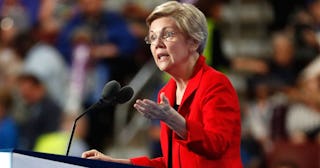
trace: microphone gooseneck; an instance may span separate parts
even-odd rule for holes
[[[119,103],[121,104],[126,102],[132,98],[133,94],[133,90],[131,87],[127,86],[124,87],[120,89],[121,86],[120,85],[117,81],[113,80],[105,84],[105,85],[102,92],[101,99],[96,103],[92,105],[81,114],[75,119],[73,125],[72,130],[68,144],[67,153],[66,151],[66,156],[70,155],[69,154],[70,149],[72,141],[76,126],[77,121],[87,113],[96,109],[103,106],[103,105],[110,104],[115,105],[113,104]]]

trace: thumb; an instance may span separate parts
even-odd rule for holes
[[[160,95],[160,103],[169,104],[169,100],[168,99],[165,95],[163,91]]]

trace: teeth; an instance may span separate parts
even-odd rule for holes
[[[160,54],[162,55],[158,55],[158,57],[159,59],[163,57],[167,57],[169,55],[165,54]]]

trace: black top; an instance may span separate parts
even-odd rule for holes
[[[168,168],[172,168],[172,131],[173,130],[169,129],[168,138]],[[175,104],[173,108],[178,111],[179,105]]]

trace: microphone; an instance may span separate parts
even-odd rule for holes
[[[122,87],[117,95],[115,96],[114,101],[115,103],[122,104],[130,100],[132,97],[134,93],[133,89],[129,86],[126,86]]]
[[[132,88],[129,86],[124,86],[124,87],[120,89],[120,85],[117,81],[113,80],[105,84],[105,85],[103,89],[101,99],[96,103],[92,105],[75,119],[70,137],[66,154],[67,157],[69,154],[70,149],[73,137],[73,135],[75,131],[76,124],[79,119],[87,113],[91,111],[95,111],[100,108],[105,106],[106,105],[114,105],[118,103],[120,104],[124,103],[128,101],[132,98],[134,92]]]
[[[117,81],[113,80],[109,82],[104,86],[104,87],[102,91],[102,95],[100,101],[99,99],[98,104],[105,103],[113,103],[115,98],[119,92],[120,91],[120,87],[121,87],[119,83]]]

